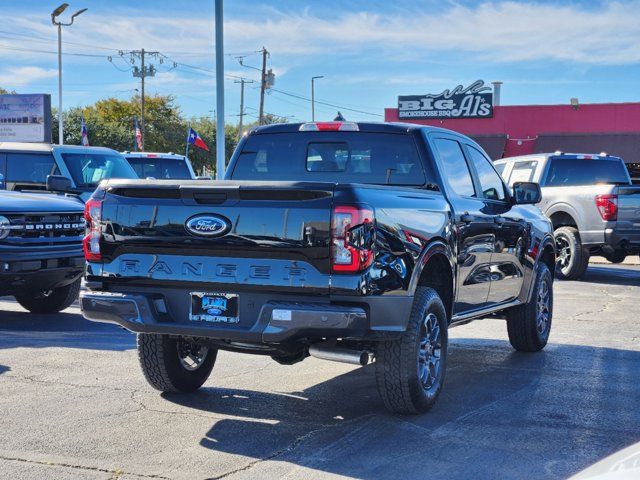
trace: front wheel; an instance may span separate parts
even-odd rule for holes
[[[423,413],[429,410],[435,403],[444,383],[447,356],[448,336],[448,322],[445,308],[436,291],[430,288],[422,287],[417,289],[407,329],[398,340],[380,342],[376,349],[376,359],[375,366],[378,391],[387,409],[393,412],[407,414]]]
[[[528,303],[508,310],[506,315],[509,340],[514,349],[525,352],[535,352],[543,349],[548,341],[551,327],[553,312],[553,278],[546,264],[539,263],[536,270],[532,295]]]
[[[205,346],[184,338],[153,334],[137,334],[137,340],[138,358],[145,377],[149,384],[156,389],[165,392],[192,392],[200,388],[208,378],[216,361],[217,349]]]
[[[79,278],[71,284],[65,286],[45,291],[37,292],[27,292],[15,295],[17,302],[24,308],[28,310],[32,313],[41,314],[50,314],[57,313],[71,306],[78,297],[81,286],[81,278]]]

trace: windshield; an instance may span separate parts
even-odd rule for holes
[[[628,184],[630,183],[627,171],[622,161],[617,158],[580,159],[576,158],[553,157],[550,161],[549,169],[545,181],[545,186],[572,186],[600,184]]]
[[[63,153],[62,158],[73,179],[77,188],[84,189],[88,189],[95,188],[102,179],[117,178],[133,179],[138,178],[133,170],[124,157],[116,154],[106,153]]]
[[[128,161],[140,178],[171,179],[191,179],[192,177],[185,160],[178,158],[163,158],[127,157]]]

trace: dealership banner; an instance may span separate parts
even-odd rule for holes
[[[0,141],[5,142],[51,142],[52,137],[51,126],[51,97],[47,94],[2,94],[0,98]]]
[[[398,96],[398,119],[434,119],[457,118],[489,118],[493,116],[493,92],[482,80],[478,80],[465,88],[460,84],[451,91],[447,89],[438,94]]]

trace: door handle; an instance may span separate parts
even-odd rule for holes
[[[468,213],[468,212],[466,212],[462,214],[461,213],[460,220],[465,223],[470,223],[474,221],[474,216]]]

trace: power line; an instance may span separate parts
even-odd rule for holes
[[[0,49],[29,52],[34,53],[42,53],[58,55],[57,51],[44,50],[10,46],[8,45],[0,44]],[[62,55],[69,56],[87,57],[96,58],[106,58],[106,55],[101,55],[81,53],[65,52],[63,50]]]
[[[363,114],[382,117],[384,116],[382,114],[374,113],[342,106],[335,104],[318,100],[315,100],[316,103],[328,106],[342,110],[350,111]],[[307,97],[289,92],[283,91],[272,87],[270,90],[295,98],[311,102],[311,99]]]

